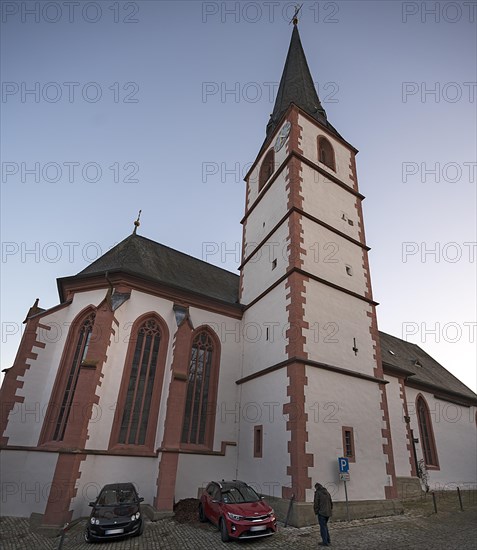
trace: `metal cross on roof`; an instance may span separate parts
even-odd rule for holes
[[[295,5],[295,12],[289,24],[290,24],[293,22],[294,25],[297,25],[298,21],[298,14],[300,11],[303,5],[304,4],[298,5],[299,4]]]

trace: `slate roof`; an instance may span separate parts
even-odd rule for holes
[[[297,26],[294,25],[292,36],[283,72],[280,82],[273,111],[267,126],[267,137],[273,132],[285,112],[292,102],[336,135],[342,139],[342,138],[335,128],[328,122],[326,113],[320,102],[307,62],[300,38]]]
[[[109,272],[120,271],[161,283],[200,294],[204,296],[232,304],[238,304],[239,286],[239,276],[235,274],[136,234],[132,234],[76,275],[76,277],[92,276]]]
[[[435,388],[438,395],[440,390],[448,391],[477,401],[477,395],[417,345],[403,340],[380,331],[380,339],[383,364],[407,371],[410,383],[421,383]],[[419,364],[415,364],[417,360]]]

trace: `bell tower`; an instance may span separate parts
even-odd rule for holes
[[[238,475],[245,479],[268,480],[274,484],[273,492],[261,487],[263,493],[282,498],[294,496],[297,502],[312,502],[314,482],[318,481],[331,488],[335,500],[344,500],[343,484],[338,479],[337,457],[348,456],[354,481],[348,488],[349,499],[396,499],[394,460],[374,301],[372,293],[361,203],[364,197],[359,193],[355,160],[358,151],[342,137],[331,124],[316,92],[301,42],[295,18],[289,48],[274,107],[266,129],[266,138],[246,178],[246,202],[243,229],[240,300],[245,309],[243,321],[244,346],[242,375],[238,383],[241,389],[240,452]]]

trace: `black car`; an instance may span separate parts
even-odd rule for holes
[[[139,497],[137,491],[132,483],[118,483],[105,485],[101,490],[96,500],[88,504],[93,507],[84,534],[85,541],[89,542],[119,538],[127,536],[134,536],[141,535],[144,529],[144,521],[140,511],[140,504],[144,499]]]

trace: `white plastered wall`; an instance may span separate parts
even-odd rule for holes
[[[322,226],[306,218],[302,218],[302,224],[305,253],[302,254],[303,264],[303,269],[310,273],[358,294],[364,297],[366,290],[365,272],[363,266],[363,252],[360,247]],[[351,268],[351,275],[347,274],[346,266]]]
[[[243,367],[240,377],[244,377],[283,361],[287,358],[286,349],[287,341],[285,336],[288,325],[288,313],[285,308],[287,301],[286,296],[288,292],[283,281],[245,312],[242,322],[242,332],[244,344],[243,351]],[[269,328],[267,341],[267,327]]]
[[[288,242],[289,230],[288,222],[286,219],[270,237],[266,243],[252,255],[250,259],[244,266],[242,270],[243,276],[243,290],[241,301],[244,304],[248,304],[268,288],[282,276],[284,275],[289,263],[287,246]],[[273,269],[273,261],[276,260],[276,267]]]
[[[290,464],[288,445],[291,436],[286,427],[287,415],[283,415],[283,405],[291,400],[286,392],[289,382],[286,367],[245,383],[241,387],[241,405],[236,415],[240,423],[240,430],[238,456],[238,478],[251,484],[261,493],[278,497],[282,497],[281,486],[290,486],[291,477],[287,475],[287,468]],[[254,458],[254,427],[258,425],[263,425],[263,447],[262,458]]]
[[[383,453],[383,439],[380,431],[385,428],[380,406],[381,396],[378,384],[353,377],[345,377],[341,374],[312,367],[306,367],[306,374],[309,384],[305,387],[308,439],[305,452],[314,454],[314,466],[308,469],[313,484],[319,482],[326,486],[336,501],[345,501],[344,484],[339,481],[338,458],[343,456],[342,427],[353,427],[356,458],[356,462],[350,464],[350,480],[347,487],[349,500],[385,499],[384,487],[391,484],[391,479],[386,473],[387,458]],[[313,501],[313,489],[307,489],[306,501]]]
[[[359,241],[359,235],[358,214],[356,208],[356,197],[342,188],[330,179],[324,176],[306,164],[302,163],[302,193],[306,212],[349,236]],[[347,221],[351,219],[352,225]]]
[[[421,444],[421,439],[416,412],[416,398],[419,393],[425,398],[428,406],[433,429],[439,464],[439,470],[428,470],[430,490],[449,489],[455,489],[456,485],[467,489],[472,488],[477,488],[477,448],[476,407],[466,407],[435,398],[433,394],[413,388],[406,387],[408,410],[414,435],[420,441],[416,445],[418,453],[418,458],[423,456]]]
[[[2,450],[0,462],[1,494],[1,516],[29,517],[33,513],[44,513],[48,499],[58,456],[57,453],[26,451]]]
[[[305,349],[310,360],[316,361],[374,376],[375,361],[373,343],[370,332],[370,318],[367,314],[371,312],[371,306],[364,301],[353,297],[340,291],[310,279],[305,285],[306,290],[305,319],[309,324],[309,328],[303,331],[306,338]],[[358,351],[356,356],[353,350],[355,338]]]
[[[246,256],[250,256],[256,247],[277,224],[287,211],[287,201],[288,193],[286,189],[287,184],[286,180],[287,168],[285,168],[277,177],[250,214],[247,219],[244,229],[244,251]]]

